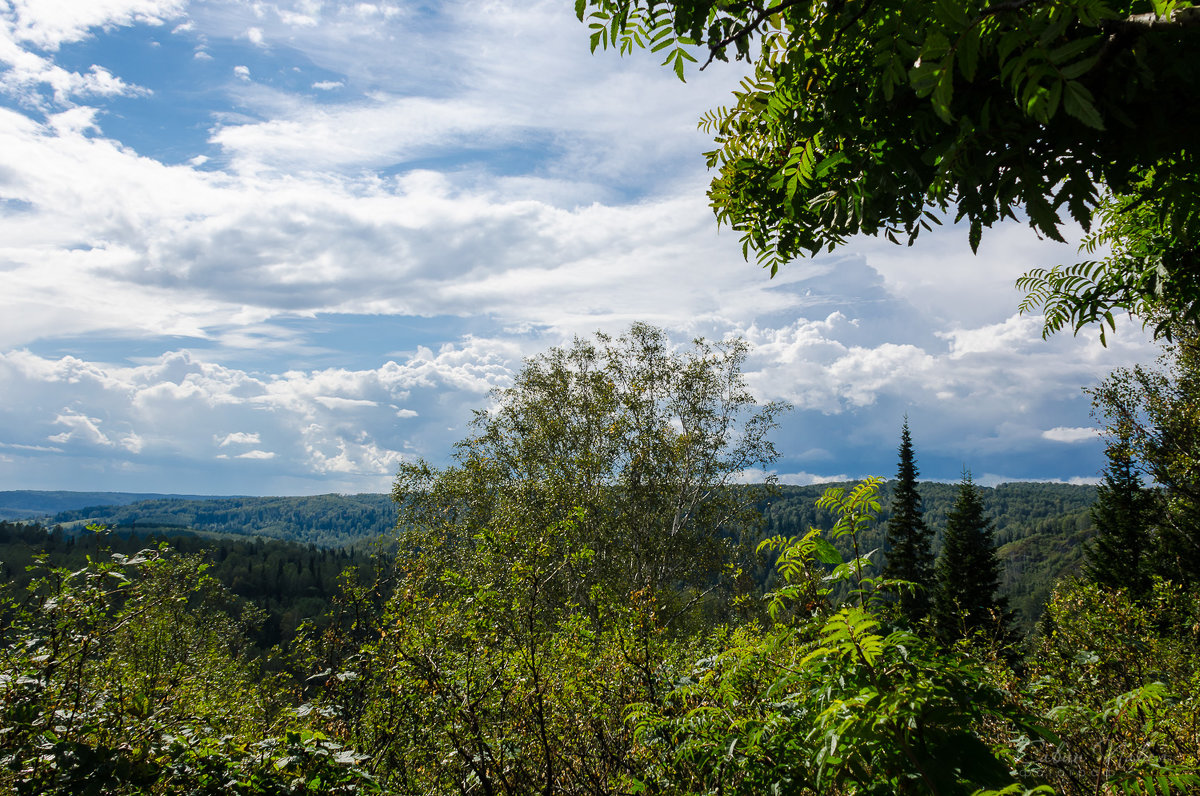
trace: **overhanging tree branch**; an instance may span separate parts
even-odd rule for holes
[[[738,30],[715,43],[709,43],[709,55],[704,64],[699,68],[701,72],[710,65],[720,52],[730,44],[740,39],[755,33],[761,24],[772,16],[792,6],[799,4],[802,0],[783,0],[774,6],[759,10],[754,19]]]

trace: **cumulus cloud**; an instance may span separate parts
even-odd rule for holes
[[[1042,432],[1042,438],[1055,442],[1072,443],[1091,441],[1100,435],[1098,429],[1083,427],[1057,427]]]
[[[225,447],[234,444],[257,444],[261,442],[260,435],[256,432],[232,432],[222,437],[213,437],[219,447]]]
[[[504,341],[469,340],[434,351],[423,347],[401,361],[394,360],[371,370],[328,369],[263,376],[205,361],[186,351],[170,352],[141,365],[119,366],[67,357],[45,358],[21,350],[0,355],[0,396],[10,409],[4,423],[6,446],[15,467],[42,469],[93,456],[106,460],[109,466],[146,466],[166,459],[205,468],[236,482],[237,461],[269,460],[298,482],[336,474],[354,489],[384,489],[399,462],[408,456],[440,457],[447,427],[461,426],[492,388],[508,383],[521,351]],[[401,424],[397,419],[419,415],[432,419],[437,430]],[[232,427],[239,430],[213,434],[211,429]],[[56,400],[65,409],[46,411]]]
[[[0,65],[6,68],[0,74],[0,92],[16,97],[24,104],[39,108],[48,107],[40,92],[44,88],[49,90],[53,103],[63,107],[77,99],[148,95],[150,90],[126,82],[103,65],[93,64],[85,71],[73,71],[55,63],[54,54],[62,45],[80,41],[96,30],[137,24],[160,25],[183,14],[184,0],[103,0],[84,2],[73,1],[52,3],[29,0],[16,0],[8,5],[8,12],[0,16]]]

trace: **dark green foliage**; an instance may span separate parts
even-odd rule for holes
[[[1001,594],[1018,613],[1021,631],[1031,632],[1058,577],[1079,572],[1083,562],[1083,546],[1093,533],[1090,509],[1095,499],[1096,487],[1049,483],[1008,483],[993,488],[977,487],[985,505],[985,515],[993,519],[994,537],[1002,565]],[[769,535],[799,536],[809,527],[832,528],[833,517],[815,505],[825,486],[784,487],[777,498],[762,507]],[[959,494],[957,485],[923,481],[917,485],[924,511],[923,518],[933,534],[934,556],[941,550],[947,515]],[[868,528],[862,535],[862,544],[866,550],[886,547],[884,527]],[[880,490],[885,507],[879,514],[882,521],[890,520],[890,506],[896,481],[891,481]],[[755,580],[769,587],[774,577],[768,558],[754,572]]]
[[[1113,438],[1126,441],[1139,467],[1163,492],[1163,509],[1156,527],[1157,542],[1154,568],[1162,577],[1194,585],[1200,585],[1200,340],[1195,331],[1177,328],[1174,341],[1165,345],[1157,367],[1139,367],[1115,370],[1100,386],[1091,391],[1096,413],[1105,418],[1107,429]]]
[[[932,544],[933,534],[924,521],[916,479],[918,475],[907,418],[902,428],[898,473],[891,497],[891,515],[886,522],[887,540],[886,563],[883,572],[884,578],[912,583],[915,587],[901,590],[898,600],[901,613],[911,622],[916,622],[928,615],[935,584]]]
[[[1091,513],[1098,534],[1087,549],[1087,576],[1098,583],[1113,588],[1126,588],[1135,596],[1145,593],[1150,585],[1154,554],[1153,545],[1153,529],[1159,510],[1158,497],[1155,492],[1144,487],[1130,448],[1126,442],[1114,439],[1106,449],[1108,463],[1104,481],[1097,491],[1097,501]]]
[[[943,546],[936,565],[938,588],[935,600],[934,616],[939,635],[946,640],[966,638],[980,632],[992,638],[1003,639],[1007,636],[1009,619],[1004,601],[998,595],[1001,568],[994,543],[992,523],[985,516],[982,499],[969,474],[964,473],[955,505],[948,514]]]
[[[1025,694],[1031,708],[1042,713],[1054,735],[1054,743],[1028,746],[1020,764],[1028,773],[1052,784],[1056,794],[1192,794],[1200,787],[1200,594],[1157,579],[1143,596],[1076,579],[1066,579],[1057,586],[1027,660],[1028,672]]]
[[[811,585],[839,556],[816,529],[793,539],[774,538],[765,544],[779,551],[780,588],[770,596],[772,622],[764,627],[752,624],[719,638],[720,650],[693,665],[691,672],[657,700],[633,706],[630,713],[646,759],[641,781],[649,793],[968,794],[982,787],[1000,787],[1013,782],[1009,769],[980,733],[988,725],[1036,732],[1028,715],[991,682],[983,668],[956,652],[949,653],[906,631],[888,629],[865,605],[886,582],[864,578],[856,560],[836,564],[830,577],[853,583],[857,605],[837,608],[814,598]],[[871,523],[879,505],[876,480],[869,480],[849,491],[831,488],[821,503],[836,516],[834,525],[855,549],[863,546],[854,538]]]
[[[178,554],[198,556],[205,564],[207,574],[238,596],[262,610],[263,620],[250,633],[255,646],[264,651],[282,642],[291,641],[302,622],[321,622],[340,590],[342,572],[350,567],[363,572],[373,571],[373,556],[364,550],[333,550],[263,539],[199,536],[174,529],[144,527],[134,533],[128,530],[97,533],[88,531],[75,535],[53,532],[41,526],[0,521],[0,579],[22,590],[36,577],[37,570],[26,569],[43,557],[47,565],[77,570],[92,560],[102,560],[112,553],[131,555],[144,548],[167,541]]]

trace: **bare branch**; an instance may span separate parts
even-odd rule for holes
[[[1113,33],[1125,32],[1138,34],[1142,33],[1167,29],[1179,29],[1200,26],[1200,7],[1185,7],[1176,9],[1168,15],[1162,16],[1152,13],[1133,15],[1120,20],[1115,20],[1103,23],[1103,27]]]
[[[759,10],[754,19],[738,30],[718,42],[709,45],[710,54],[704,64],[700,68],[701,72],[716,58],[717,54],[730,44],[756,32],[758,26],[772,16],[794,5],[799,4],[803,0],[782,0],[777,5]]]

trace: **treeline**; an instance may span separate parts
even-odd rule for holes
[[[384,562],[375,550],[350,548],[333,549],[259,538],[203,536],[173,528],[142,527],[133,532],[129,529],[99,532],[65,533],[61,525],[50,528],[41,525],[0,521],[0,581],[16,594],[21,592],[48,567],[78,571],[92,561],[107,561],[112,554],[132,556],[140,550],[168,545],[173,555],[194,556],[204,564],[206,573],[224,586],[235,597],[258,610],[250,640],[263,653],[273,647],[293,641],[302,622],[319,624],[326,618],[349,573],[369,579],[374,577],[375,568]]]
[[[391,534],[396,524],[396,508],[386,494],[337,495],[327,494],[314,496],[270,497],[240,497],[192,500],[161,498],[122,505],[93,506],[59,513],[49,519],[48,523],[77,527],[92,522],[116,528],[136,529],[140,526],[188,528],[205,532],[256,536],[328,547],[338,547]]]
[[[978,487],[986,517],[992,521],[998,556],[1002,565],[1000,591],[1016,614],[1017,625],[1024,634],[1030,631],[1040,616],[1055,583],[1065,575],[1077,573],[1083,564],[1085,543],[1094,535],[1091,509],[1097,495],[1095,486],[1017,482],[1001,484],[994,488]],[[779,495],[761,504],[765,520],[765,535],[799,536],[812,527],[831,529],[834,516],[817,506],[817,500],[829,485],[779,487]],[[917,485],[925,520],[933,534],[933,554],[940,554],[947,515],[960,491],[957,484],[921,482]],[[880,550],[879,564],[887,561],[886,525],[891,516],[891,504],[897,481],[890,480],[881,487],[879,522],[862,534],[861,542],[867,550]],[[771,560],[759,564],[765,583],[772,583]]]
[[[32,520],[42,519],[64,511],[69,511],[86,506],[110,506],[123,505],[143,500],[163,499],[204,500],[206,496],[144,493],[104,492],[89,492],[54,490],[0,490],[0,520]]]

